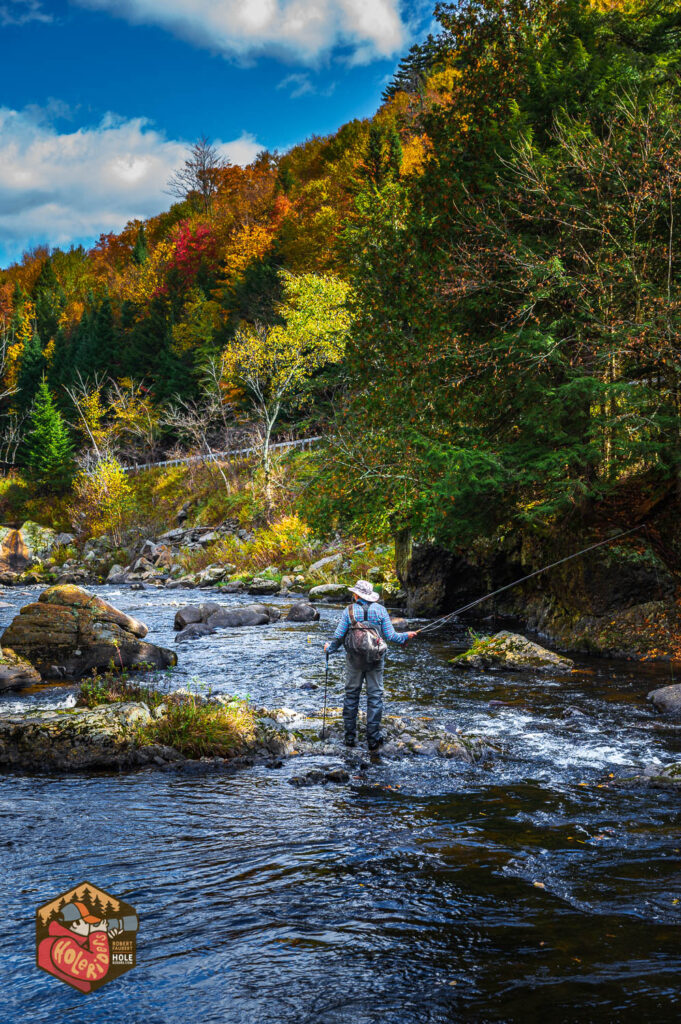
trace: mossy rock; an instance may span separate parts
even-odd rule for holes
[[[518,634],[504,631],[488,637],[477,637],[471,647],[465,652],[451,660],[456,667],[490,670],[510,670],[514,671],[531,670],[543,672],[558,671],[570,671],[575,664],[572,660],[549,650]]]

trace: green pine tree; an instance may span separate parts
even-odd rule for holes
[[[21,412],[26,412],[31,406],[35,397],[38,386],[45,367],[45,360],[40,339],[37,331],[33,331],[30,337],[25,340],[20,359],[17,383],[18,391],[16,398],[16,405]]]
[[[59,317],[64,307],[65,301],[65,293],[55,273],[51,258],[49,256],[43,264],[33,289],[33,297],[35,304],[37,332],[43,344],[47,345],[55,335],[58,327]]]
[[[145,263],[148,258],[148,249],[145,232],[143,224],[140,224],[137,235],[135,244],[132,253],[132,260],[138,265]]]
[[[27,474],[38,486],[54,491],[66,490],[72,480],[74,468],[73,457],[73,449],[68,430],[56,406],[44,376],[39,385],[31,416],[31,427],[25,442],[25,458]]]
[[[395,179],[400,178],[403,154],[403,150],[401,140],[398,132],[394,124],[387,134],[387,159],[390,176]]]

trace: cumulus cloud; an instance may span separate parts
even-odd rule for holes
[[[182,164],[187,152],[187,143],[168,139],[143,118],[125,119],[109,113],[95,126],[64,132],[35,116],[32,109],[20,111],[0,107],[0,262],[5,263],[17,258],[27,246],[42,243],[64,246],[74,241],[90,241],[103,232],[120,230],[129,219],[149,217],[167,207],[168,200],[163,191],[172,171]],[[222,155],[237,163],[249,163],[262,148],[251,134],[243,133],[237,140],[216,143]]]
[[[267,52],[294,58],[306,63],[313,63],[336,46],[350,47],[354,62],[367,62],[378,57],[390,57],[404,47],[410,33],[400,11],[400,0],[77,0],[82,6],[109,11],[134,23],[159,25],[192,42],[228,56],[244,56]]]

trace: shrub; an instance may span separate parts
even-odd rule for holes
[[[272,564],[282,567],[291,567],[300,561],[308,560],[311,556],[310,529],[297,515],[289,515],[255,532],[253,541],[245,542],[234,536],[229,535],[200,551],[184,552],[181,559],[182,567],[188,572],[197,572],[214,563],[233,563],[240,572],[251,572],[260,570]]]

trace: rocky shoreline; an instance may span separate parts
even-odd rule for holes
[[[15,530],[0,526],[0,567],[0,585],[11,587],[41,583],[86,585],[91,584],[129,585],[134,588],[161,587],[172,589],[200,589],[229,594],[240,593],[261,597],[306,595],[314,601],[343,601],[347,595],[347,584],[332,578],[350,571],[350,559],[339,543],[317,544],[320,556],[309,563],[297,565],[289,573],[276,564],[248,572],[238,572],[235,565],[224,561],[209,564],[197,572],[187,572],[182,563],[193,554],[202,554],[229,536],[236,544],[247,545],[255,536],[231,520],[215,526],[174,527],[157,536],[139,540],[132,548],[132,556],[126,565],[116,560],[122,553],[107,535],[89,539],[81,544],[73,534],[58,532],[28,521]],[[403,607],[407,592],[384,583],[381,567],[377,566],[368,571],[369,578],[381,587],[383,598],[395,607]]]

